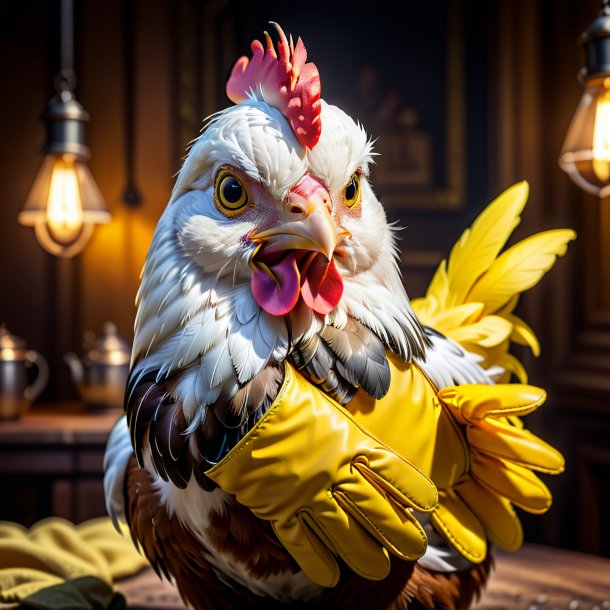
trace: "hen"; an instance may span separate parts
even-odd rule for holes
[[[240,58],[226,88],[235,105],[212,116],[189,152],[168,205],[157,226],[142,275],[125,412],[112,432],[105,457],[107,506],[113,519],[127,521],[133,537],[157,572],[173,580],[186,602],[196,608],[274,607],[305,604],[342,608],[467,608],[485,582],[493,562],[489,542],[515,550],[521,543],[521,529],[511,504],[539,513],[550,505],[550,494],[531,471],[561,472],[562,456],[524,429],[519,418],[544,402],[544,392],[528,385],[490,385],[516,375],[525,383],[525,370],[508,351],[511,340],[539,349],[533,332],[513,312],[520,292],[536,284],[573,237],[572,231],[552,231],[535,236],[497,256],[517,223],[528,193],[523,183],[502,194],[463,236],[437,272],[425,298],[410,304],[398,268],[394,232],[368,180],[373,148],[363,128],[341,110],[320,100],[320,78],[300,39],[295,46],[276,25],[279,38],[277,51],[268,34],[266,49],[255,40],[252,59]],[[349,461],[348,478],[356,470],[364,476],[350,493],[328,486],[347,531],[361,545],[364,561],[349,554],[349,540],[320,525],[326,516],[297,517],[302,530],[289,530],[275,516],[298,495],[293,463],[315,479],[350,435],[386,461],[378,467],[373,459]],[[284,417],[298,423],[306,441],[300,454],[276,413],[281,400]],[[359,495],[367,481],[378,496]]]

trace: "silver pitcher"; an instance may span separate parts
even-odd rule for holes
[[[131,350],[129,343],[119,336],[115,325],[107,321],[103,327],[103,333],[98,338],[92,331],[85,333],[84,354],[82,361],[76,354],[71,352],[65,355],[64,360],[70,367],[72,379],[75,384],[81,399],[90,406],[101,407],[115,407],[122,408],[125,389],[128,375]]]
[[[24,340],[10,333],[4,325],[0,325],[0,419],[12,419],[20,417],[29,409],[31,402],[37,398],[46,386],[48,379],[48,366],[44,357],[39,353],[33,350],[28,350]],[[32,384],[28,386],[27,369],[34,364],[38,370],[37,377]]]

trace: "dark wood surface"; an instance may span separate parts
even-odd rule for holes
[[[39,404],[20,419],[0,422],[0,519],[12,520],[29,526],[39,519],[51,516],[60,516],[78,522],[105,514],[102,479],[103,475],[103,455],[110,430],[120,414],[120,410],[90,411],[81,403],[73,402]]]
[[[549,610],[562,608],[576,610],[610,609],[610,559],[535,545],[525,545],[521,551],[512,554],[504,553],[498,556],[495,571],[488,587],[477,606],[477,610],[525,609],[534,610]]]
[[[10,445],[19,446],[24,444],[57,445],[71,446],[90,443],[98,445],[105,444],[112,427],[122,412],[118,409],[100,410],[90,410],[81,402],[58,402],[38,405],[19,419],[4,421],[0,421],[0,442],[2,446]],[[11,468],[10,464],[4,467]]]
[[[610,610],[610,559],[534,545],[525,545],[518,553],[500,553],[497,558],[495,571],[492,575],[489,585],[474,609],[483,610]],[[184,608],[176,591],[167,581],[161,581],[151,569],[118,584],[117,588],[125,594],[130,608],[145,610],[176,610]]]

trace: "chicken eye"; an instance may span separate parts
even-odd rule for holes
[[[347,207],[351,209],[360,202],[360,177],[358,171],[352,175],[352,176],[344,191],[344,202]]]
[[[242,213],[247,209],[248,199],[248,194],[246,189],[239,179],[231,172],[227,170],[221,170],[217,176],[215,184],[214,196],[214,200],[217,207],[223,214],[229,217],[234,217]]]

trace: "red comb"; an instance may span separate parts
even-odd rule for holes
[[[302,145],[311,149],[317,144],[321,131],[321,109],[320,96],[321,90],[319,74],[316,65],[310,62],[306,64],[307,53],[304,45],[299,37],[295,48],[291,39],[289,43],[281,27],[274,23],[280,38],[277,54],[269,34],[265,32],[267,47],[266,52],[259,40],[254,40],[251,46],[253,55],[251,60],[244,56],[239,59],[234,66],[226,87],[227,97],[236,104],[248,98],[248,94],[262,89],[265,101],[281,111],[288,120],[297,138]]]

